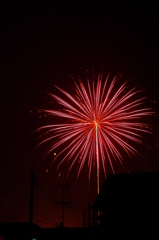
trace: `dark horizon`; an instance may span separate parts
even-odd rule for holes
[[[94,202],[93,206],[89,206],[89,220],[88,224],[80,228],[76,227],[68,228],[69,227],[58,226],[55,228],[41,228],[40,226],[30,222],[6,222],[0,223],[0,237],[10,239],[49,239],[59,239],[63,238],[68,239],[74,239],[78,237],[78,239],[98,239],[111,238],[109,239],[126,238],[133,239],[140,236],[142,237],[149,236],[156,238],[158,235],[158,226],[159,220],[158,216],[159,210],[159,187],[158,189],[159,172],[147,173],[129,173],[108,175],[108,177],[104,183],[98,196]]]

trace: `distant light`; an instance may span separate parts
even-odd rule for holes
[[[54,156],[56,156],[56,153],[54,153]]]
[[[46,169],[46,173],[48,173],[48,169]]]

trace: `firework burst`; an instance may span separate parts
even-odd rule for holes
[[[56,158],[60,159],[59,166],[66,161],[71,161],[68,173],[77,161],[79,165],[78,176],[86,162],[88,164],[89,174],[89,179],[90,177],[93,162],[95,161],[97,166],[97,191],[99,194],[99,176],[101,165],[106,177],[106,165],[109,163],[114,174],[113,159],[118,160],[122,163],[123,159],[120,152],[121,148],[125,150],[128,155],[135,155],[140,153],[133,147],[133,142],[140,144],[142,143],[142,132],[150,133],[149,125],[144,122],[145,116],[152,115],[152,109],[144,107],[144,97],[138,97],[139,93],[135,88],[127,90],[126,82],[118,87],[117,86],[117,77],[110,81],[109,75],[102,85],[101,75],[98,76],[97,84],[88,82],[86,88],[81,81],[79,84],[75,83],[76,94],[73,96],[67,92],[57,87],[59,91],[63,94],[63,98],[53,94],[49,94],[60,106],[61,110],[41,110],[49,115],[61,118],[63,123],[41,126],[40,131],[44,130],[45,134],[45,139],[39,144],[52,141],[52,145],[49,151],[49,153],[62,146],[64,148],[57,154]],[[58,157],[62,155],[61,159]]]

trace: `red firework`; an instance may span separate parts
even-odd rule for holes
[[[94,82],[87,82],[87,89],[80,81],[80,84],[75,83],[76,95],[74,96],[63,90],[57,87],[60,92],[64,95],[65,100],[54,94],[49,95],[63,108],[59,110],[42,110],[46,113],[52,116],[57,116],[63,119],[63,123],[48,125],[41,127],[40,130],[45,130],[45,133],[50,134],[40,144],[45,142],[52,141],[52,145],[49,151],[49,153],[61,146],[63,147],[63,150],[57,153],[56,159],[61,155],[63,156],[60,161],[58,166],[68,159],[71,163],[69,168],[69,172],[77,160],[79,164],[78,176],[81,171],[86,161],[89,169],[89,179],[90,177],[92,164],[95,159],[97,166],[97,191],[99,194],[99,170],[101,164],[106,177],[106,164],[108,161],[114,173],[114,171],[112,159],[117,159],[122,163],[122,157],[119,149],[122,148],[129,154],[138,154],[137,150],[133,147],[133,142],[142,143],[142,132],[150,133],[149,126],[148,124],[144,123],[143,119],[145,116],[152,115],[152,110],[149,108],[144,108],[144,97],[138,98],[139,91],[134,88],[127,91],[126,82],[117,88],[116,84],[117,78],[116,76],[111,82],[108,75],[103,85],[99,74],[97,84],[96,86]]]

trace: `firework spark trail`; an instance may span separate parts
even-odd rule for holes
[[[97,194],[99,194],[99,156],[98,141],[98,126],[97,122],[95,122],[96,132],[96,152],[97,166]]]
[[[137,98],[139,92],[134,88],[126,92],[126,82],[115,90],[116,86],[117,76],[109,83],[109,75],[106,79],[103,86],[99,75],[96,87],[93,80],[92,89],[89,81],[87,82],[88,92],[81,81],[79,85],[75,82],[76,92],[76,96],[71,95],[65,91],[57,87],[67,100],[61,98],[54,94],[50,94],[51,98],[55,99],[60,106],[62,106],[62,110],[41,110],[51,116],[56,116],[67,120],[68,123],[55,124],[43,126],[38,129],[50,135],[48,136],[40,144],[50,141],[54,141],[50,149],[49,153],[61,146],[63,146],[63,150],[57,154],[56,158],[65,153],[65,157],[62,158],[58,166],[59,166],[65,161],[71,161],[69,172],[77,161],[79,164],[78,177],[85,163],[87,162],[89,170],[89,178],[90,178],[93,161],[96,161],[97,167],[97,191],[99,194],[99,184],[100,164],[102,163],[103,170],[106,177],[106,164],[108,161],[114,173],[114,169],[112,159],[118,159],[122,165],[123,158],[118,150],[122,147],[128,155],[133,154],[138,154],[137,150],[132,145],[133,142],[140,144],[142,143],[142,133],[151,133],[148,124],[144,123],[144,117],[153,114],[152,109],[143,107],[145,98]]]

